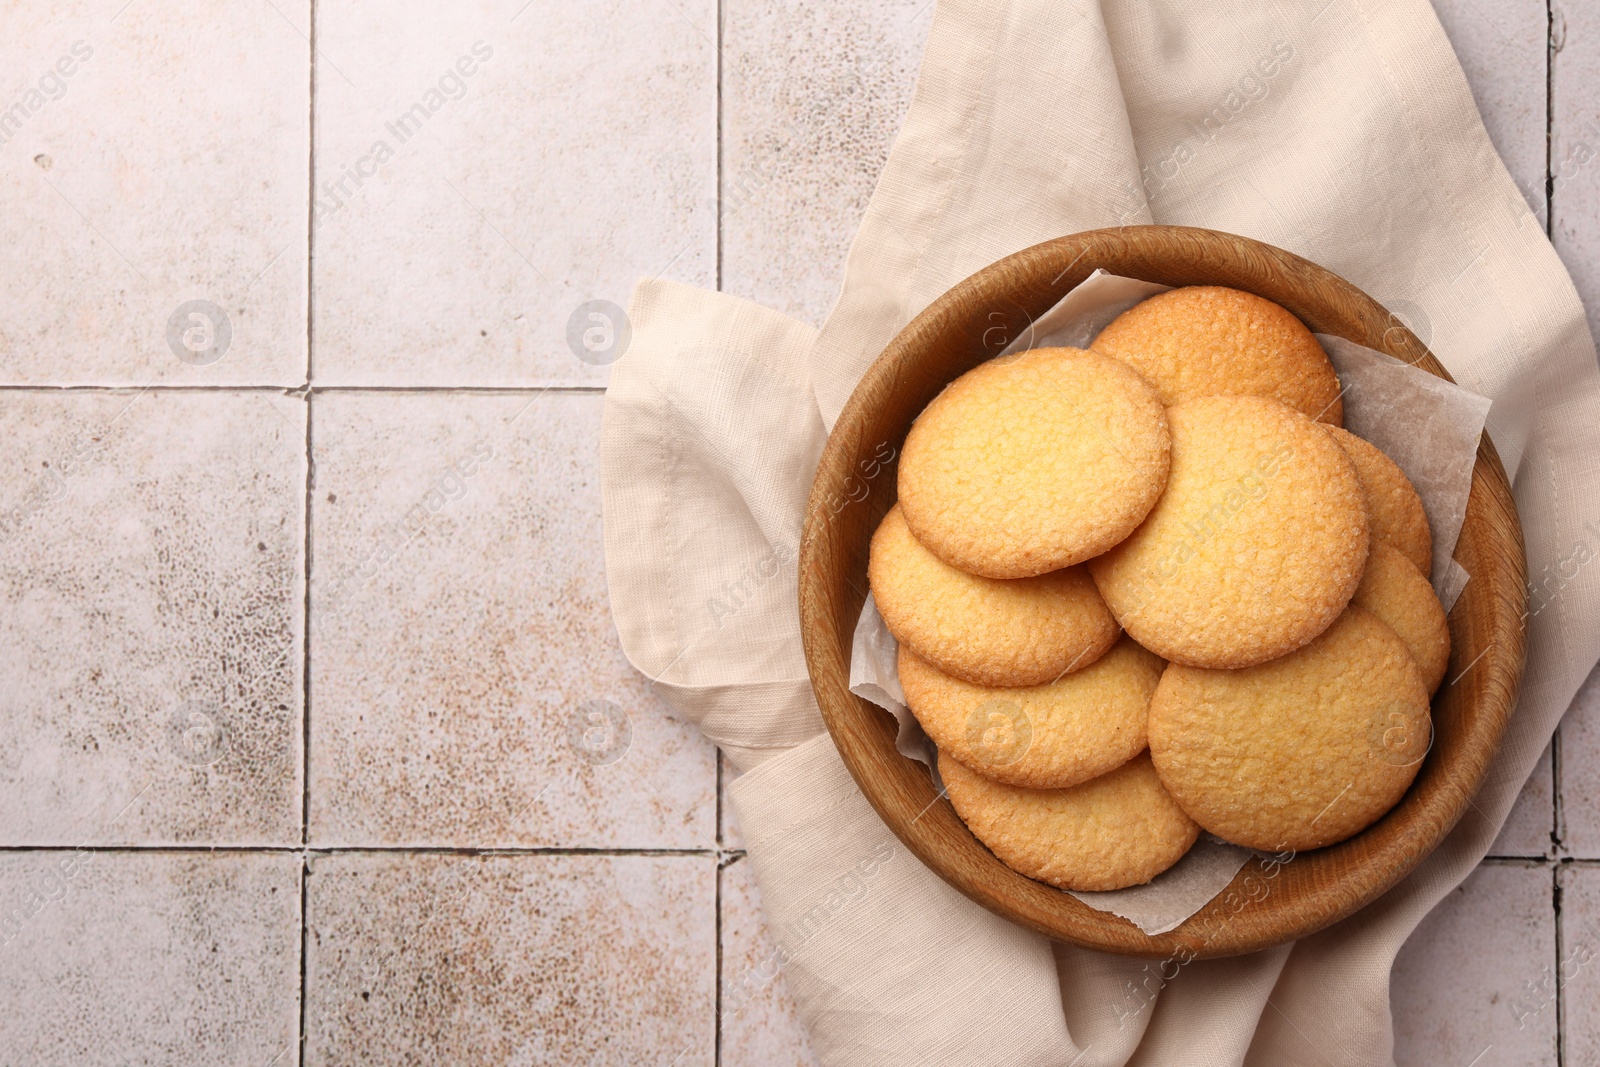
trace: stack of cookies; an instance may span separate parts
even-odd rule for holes
[[[1238,845],[1277,852],[1321,847],[1348,838],[1384,815],[1409,787],[1431,742],[1430,697],[1444,676],[1450,645],[1444,612],[1429,582],[1433,544],[1421,501],[1403,472],[1375,446],[1343,430],[1339,380],[1313,334],[1286,309],[1248,293],[1217,287],[1184,287],[1153,297],[1119,316],[1085,349],[1041,348],[986,362],[949,385],[919,416],[903,444],[897,501],[873,537],[868,577],[880,613],[899,643],[898,675],[909,706],[939,750],[938,768],[957,813],[998,858],[1020,873],[1069,890],[1108,890],[1144,883],[1177,862],[1204,829]]]

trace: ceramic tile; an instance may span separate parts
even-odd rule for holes
[[[1561,892],[1561,945],[1559,971],[1562,988],[1564,1062],[1571,1065],[1600,1063],[1600,869],[1592,866],[1565,866],[1558,875]]]
[[[1596,668],[1582,685],[1560,724],[1561,752],[1559,783],[1561,807],[1560,839],[1564,850],[1571,855],[1584,858],[1600,858],[1600,668]]]
[[[1552,835],[1554,819],[1552,748],[1547,746],[1515,802],[1499,835],[1490,849],[1489,855],[1523,857],[1550,856],[1554,854]]]
[[[308,882],[307,1065],[346,1064],[489,1063],[520,1067],[548,1064],[652,1063],[710,1067],[715,1057],[715,860],[708,856],[462,856],[365,854],[316,857]]]
[[[602,397],[570,394],[492,396],[381,393],[320,395],[314,400],[313,611],[311,700],[312,836],[313,844],[715,848],[715,754],[693,726],[673,718],[622,654],[607,606],[596,456]]]
[[[300,838],[305,402],[271,392],[217,393],[147,390],[126,392],[12,392],[0,406],[0,434],[10,445],[0,467],[0,667],[0,703],[8,727],[0,741],[0,844],[297,844]]]
[[[1553,972],[1555,954],[1552,873],[1548,866],[1491,862],[1480,867],[1424,920],[1400,952],[1393,971],[1391,989],[1398,1067],[1433,1067],[1442,1063],[1484,1067],[1553,1067],[1556,1063],[1557,1013]]]
[[[137,1064],[207,1067],[218,1064],[293,1064],[299,1023],[300,859],[284,854],[196,854],[67,851],[0,854],[0,901],[5,909],[0,936],[0,1062],[42,1067]]]
[[[1553,191],[1551,208],[1552,240],[1569,271],[1587,310],[1591,332],[1600,337],[1600,101],[1593,89],[1600,74],[1600,9],[1589,3],[1558,0],[1554,6],[1556,39],[1560,45],[1551,68],[1552,127],[1550,137],[1550,154]]]
[[[722,289],[819,325],[837,295],[846,254],[908,106],[934,6],[927,0],[879,0],[850,6],[790,5],[764,0],[729,0],[724,4],[721,217],[723,240]]]
[[[346,74],[318,78],[315,227],[315,374],[320,383],[472,385],[603,382],[623,340],[619,322],[590,321],[587,301],[610,301],[613,320],[641,275],[657,275],[714,288],[716,253],[716,0],[608,0],[575,6],[548,0],[479,0],[409,5],[404,19],[384,5],[333,0],[317,5],[318,46]]]
[[[202,6],[69,0],[65,3],[11,5],[0,45],[0,69],[6,70],[0,143],[0,246],[28,252],[6,275],[7,298],[0,306],[0,382],[145,385],[150,382],[295,384],[304,380],[310,53],[306,37],[308,0]]]
[[[806,1033],[797,1016],[777,956],[777,946],[765,926],[749,859],[739,859],[721,871],[721,917],[722,962],[720,1019],[721,1035],[721,1064],[725,1067],[815,1067],[817,1062]]]
[[[1548,12],[1544,0],[1434,0],[1434,7],[1463,68],[1491,140],[1529,204],[1544,218],[1546,165]]]

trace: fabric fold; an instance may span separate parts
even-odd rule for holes
[[[735,779],[729,788],[784,974],[822,1063],[1008,1064],[1053,1067],[1080,1062],[1081,1053],[1068,1035],[1050,942],[980,908],[922,865],[889,831],[853,782],[828,736],[822,735]],[[870,946],[871,964],[861,955]]]
[[[668,701],[726,750],[736,766],[748,766],[822,732],[801,647],[796,599],[798,547],[805,500],[825,437],[812,392],[805,357],[816,335],[814,328],[750,302],[653,278],[638,284],[627,312],[633,337],[608,386],[601,433],[602,502],[609,597],[624,653]]]
[[[1479,863],[1600,648],[1600,569],[1570,567],[1600,500],[1600,373],[1582,308],[1565,270],[1493,149],[1438,19],[1423,0],[1182,4],[1172,0],[940,0],[913,101],[848,257],[841,296],[820,332],[745,301],[658,281],[641,282],[629,311],[634,338],[608,389],[601,448],[606,550],[613,609],[628,658],[747,773],[729,787],[780,959],[820,1060],[829,1067],[930,1063],[1094,1065],[1391,1064],[1388,980],[1396,953],[1424,915]],[[1504,745],[1471,809],[1440,848],[1386,896],[1327,931],[1251,957],[1163,967],[1050,943],[983,911],[924,868],[883,828],[824,735],[800,651],[795,566],[803,510],[819,450],[861,373],[903,325],[964,276],[1020,248],[1070,232],[1149,221],[1212,227],[1267,241],[1325,265],[1399,311],[1462,385],[1492,399],[1488,430],[1514,483],[1535,594],[1529,605],[1527,674]]]

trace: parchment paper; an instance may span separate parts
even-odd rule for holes
[[[1434,548],[1433,585],[1448,612],[1470,577],[1451,557],[1463,522],[1477,446],[1490,405],[1487,399],[1379,352],[1336,337],[1317,335],[1341,380],[1345,427],[1380,448],[1401,467],[1418,491],[1429,519]],[[1150,935],[1174,929],[1223,890],[1253,853],[1205,834],[1177,864],[1145,885],[1109,892],[1071,892],[1090,906],[1126,918]],[[1086,347],[1112,319],[1137,303],[1170,287],[1096,271],[1032,324],[1001,356],[1033,348],[1055,346]],[[896,745],[901,754],[927,764],[940,790],[934,747],[906,706],[896,670],[897,645],[869,594],[853,636],[850,690],[891,712],[898,724]]]

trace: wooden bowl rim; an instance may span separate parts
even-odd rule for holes
[[[892,476],[887,491],[854,477],[874,399],[888,395],[948,332],[966,326],[972,365],[992,357],[1018,329],[1017,312],[1030,322],[1096,269],[1171,285],[1216,284],[1252,291],[1287,307],[1314,329],[1378,349],[1452,382],[1442,365],[1399,319],[1341,276],[1284,250],[1234,234],[1191,227],[1131,226],[1077,233],[1037,244],[982,268],[935,300],[899,332],[863,375],[830,434],[813,483],[802,534],[799,596],[803,643],[816,700],[839,754],[868,801],[907,848],[948,883],[992,912],[1048,937],[1104,951],[1184,962],[1251,952],[1304,937],[1346,917],[1389,890],[1441,842],[1470,804],[1499,745],[1513,707],[1525,660],[1525,558],[1510,486],[1487,432],[1481,437],[1467,514],[1455,558],[1466,556],[1472,578],[1451,612],[1452,674],[1435,699],[1435,714],[1447,697],[1466,717],[1454,762],[1444,768],[1432,751],[1405,798],[1384,818],[1350,840],[1276,864],[1259,857],[1247,863],[1227,889],[1175,930],[1149,936],[1125,919],[1092,908],[1068,894],[1010,871],[971,835],[920,763],[898,755],[891,716],[848,690],[850,640],[865,594],[865,543],[860,536],[845,546],[836,530],[841,507],[867,505],[866,537],[894,499]],[[826,577],[829,554],[851,553],[861,580],[842,586]],[[1458,664],[1458,625],[1470,635],[1484,634],[1482,650],[1470,664]],[[964,308],[988,309],[986,318],[1006,320],[995,340]]]

